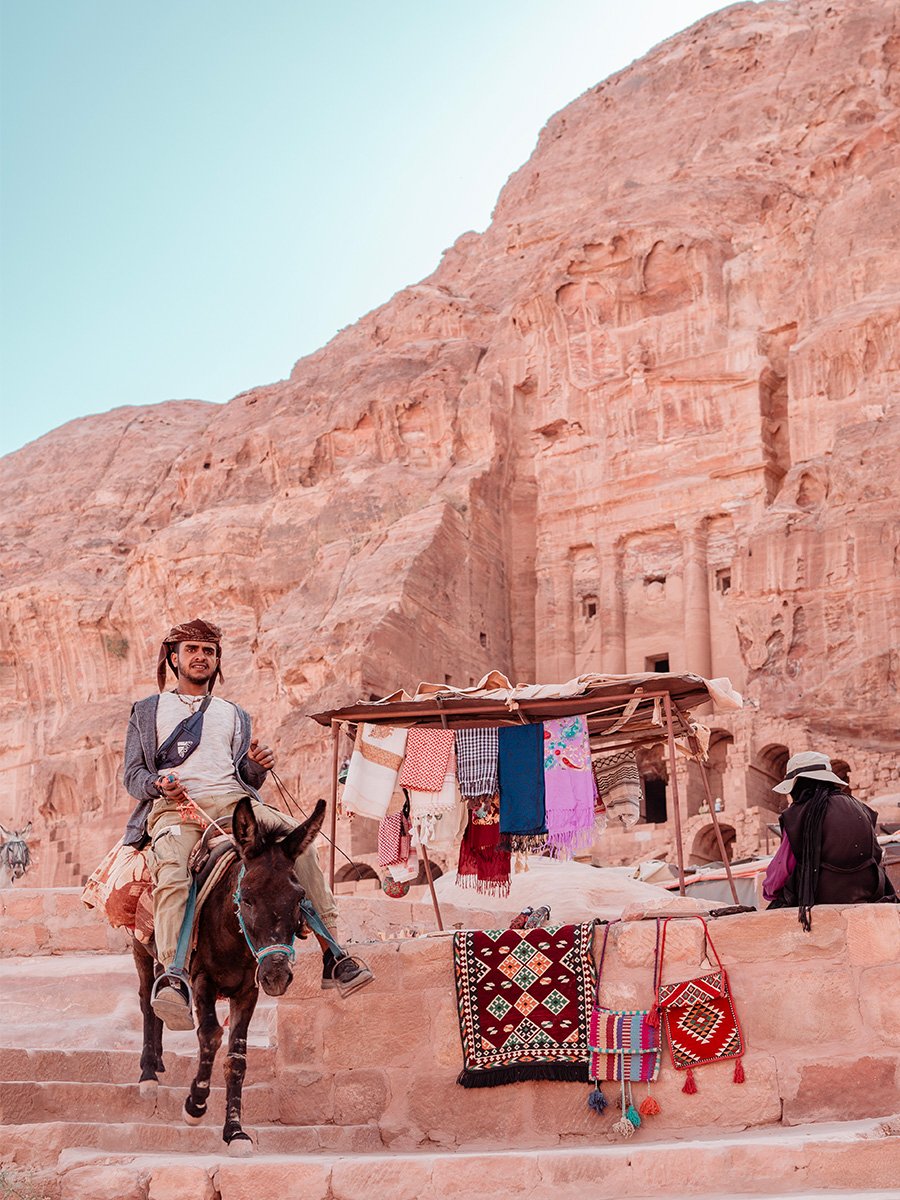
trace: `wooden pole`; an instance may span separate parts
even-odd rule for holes
[[[434,886],[430,862],[426,848],[423,844],[420,848],[422,852],[423,862],[431,896],[433,906],[439,931],[443,931],[444,927],[442,921],[439,905]]]
[[[329,879],[330,887],[333,893],[335,882],[336,828],[337,812],[337,796],[339,761],[340,723],[334,718],[331,723],[332,731],[332,781],[330,827],[331,842],[329,852]]]
[[[682,833],[679,792],[678,788],[676,766],[676,756],[672,718],[672,706],[669,693],[665,692],[664,701],[671,781],[672,785],[676,833],[676,843],[679,879],[679,891],[682,896],[686,895],[684,868]]]
[[[699,740],[676,704],[675,709],[679,722],[687,738],[689,746],[696,759],[701,775],[701,779],[713,826],[715,835],[729,884],[733,899],[736,905],[740,903],[737,893],[728,857],[726,852],[708,779],[708,775],[705,764],[702,760],[701,749]]]
[[[711,795],[705,763],[700,761],[700,747],[697,737],[692,733],[689,737],[689,744],[697,759],[701,772],[701,777],[706,798],[708,804],[716,838],[735,905],[740,903],[732,873],[729,859],[724,844],[715,807],[715,801]]]
[[[439,932],[444,930],[439,904],[434,886],[431,866],[426,847],[423,843],[420,847],[422,853],[423,863],[430,892],[438,928]],[[441,711],[441,720],[443,728],[448,728],[447,724],[446,715]],[[439,708],[441,704],[440,697],[435,697]]]

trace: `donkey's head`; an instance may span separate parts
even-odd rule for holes
[[[281,840],[276,840],[279,835],[266,834],[259,828],[249,798],[242,798],[235,809],[232,820],[232,831],[241,861],[240,880],[235,897],[243,933],[258,962],[258,979],[265,992],[274,996],[283,995],[292,980],[293,942],[295,934],[302,928],[301,901],[305,895],[292,870],[295,857],[309,846],[321,828],[326,806],[324,801],[319,801],[311,817]]]
[[[21,831],[10,831],[0,824],[0,866],[6,869],[10,879],[16,880],[22,877],[28,869],[31,861],[29,848],[25,840],[32,830],[32,824],[30,820]]]

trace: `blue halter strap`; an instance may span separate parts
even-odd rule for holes
[[[248,933],[241,910],[242,900],[241,886],[245,873],[246,867],[242,864],[239,872],[237,884],[233,897],[236,914],[241,931],[250,950],[259,965],[266,956],[276,953],[284,953],[292,964],[295,960],[296,955],[293,945],[294,937],[292,933],[291,944],[279,944],[275,943],[256,949]]]

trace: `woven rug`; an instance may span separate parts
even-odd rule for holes
[[[595,969],[592,952],[594,925],[590,922],[580,925],[567,925],[529,930],[465,931],[454,934],[454,963],[464,1066],[456,1082],[465,1087],[487,1087],[528,1080],[561,1080],[587,1082],[590,1047],[589,1023],[595,985]]]

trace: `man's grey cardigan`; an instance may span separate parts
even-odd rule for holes
[[[123,841],[125,845],[142,846],[147,841],[147,823],[153,804],[161,796],[156,786],[158,773],[154,766],[157,749],[156,717],[159,695],[155,694],[135,703],[132,708],[126,738],[123,781],[128,793],[138,801],[128,821]],[[269,773],[257,763],[247,758],[251,740],[251,719],[248,713],[234,704],[238,716],[232,746],[232,753],[236,780],[251,799],[262,803],[257,791]]]

